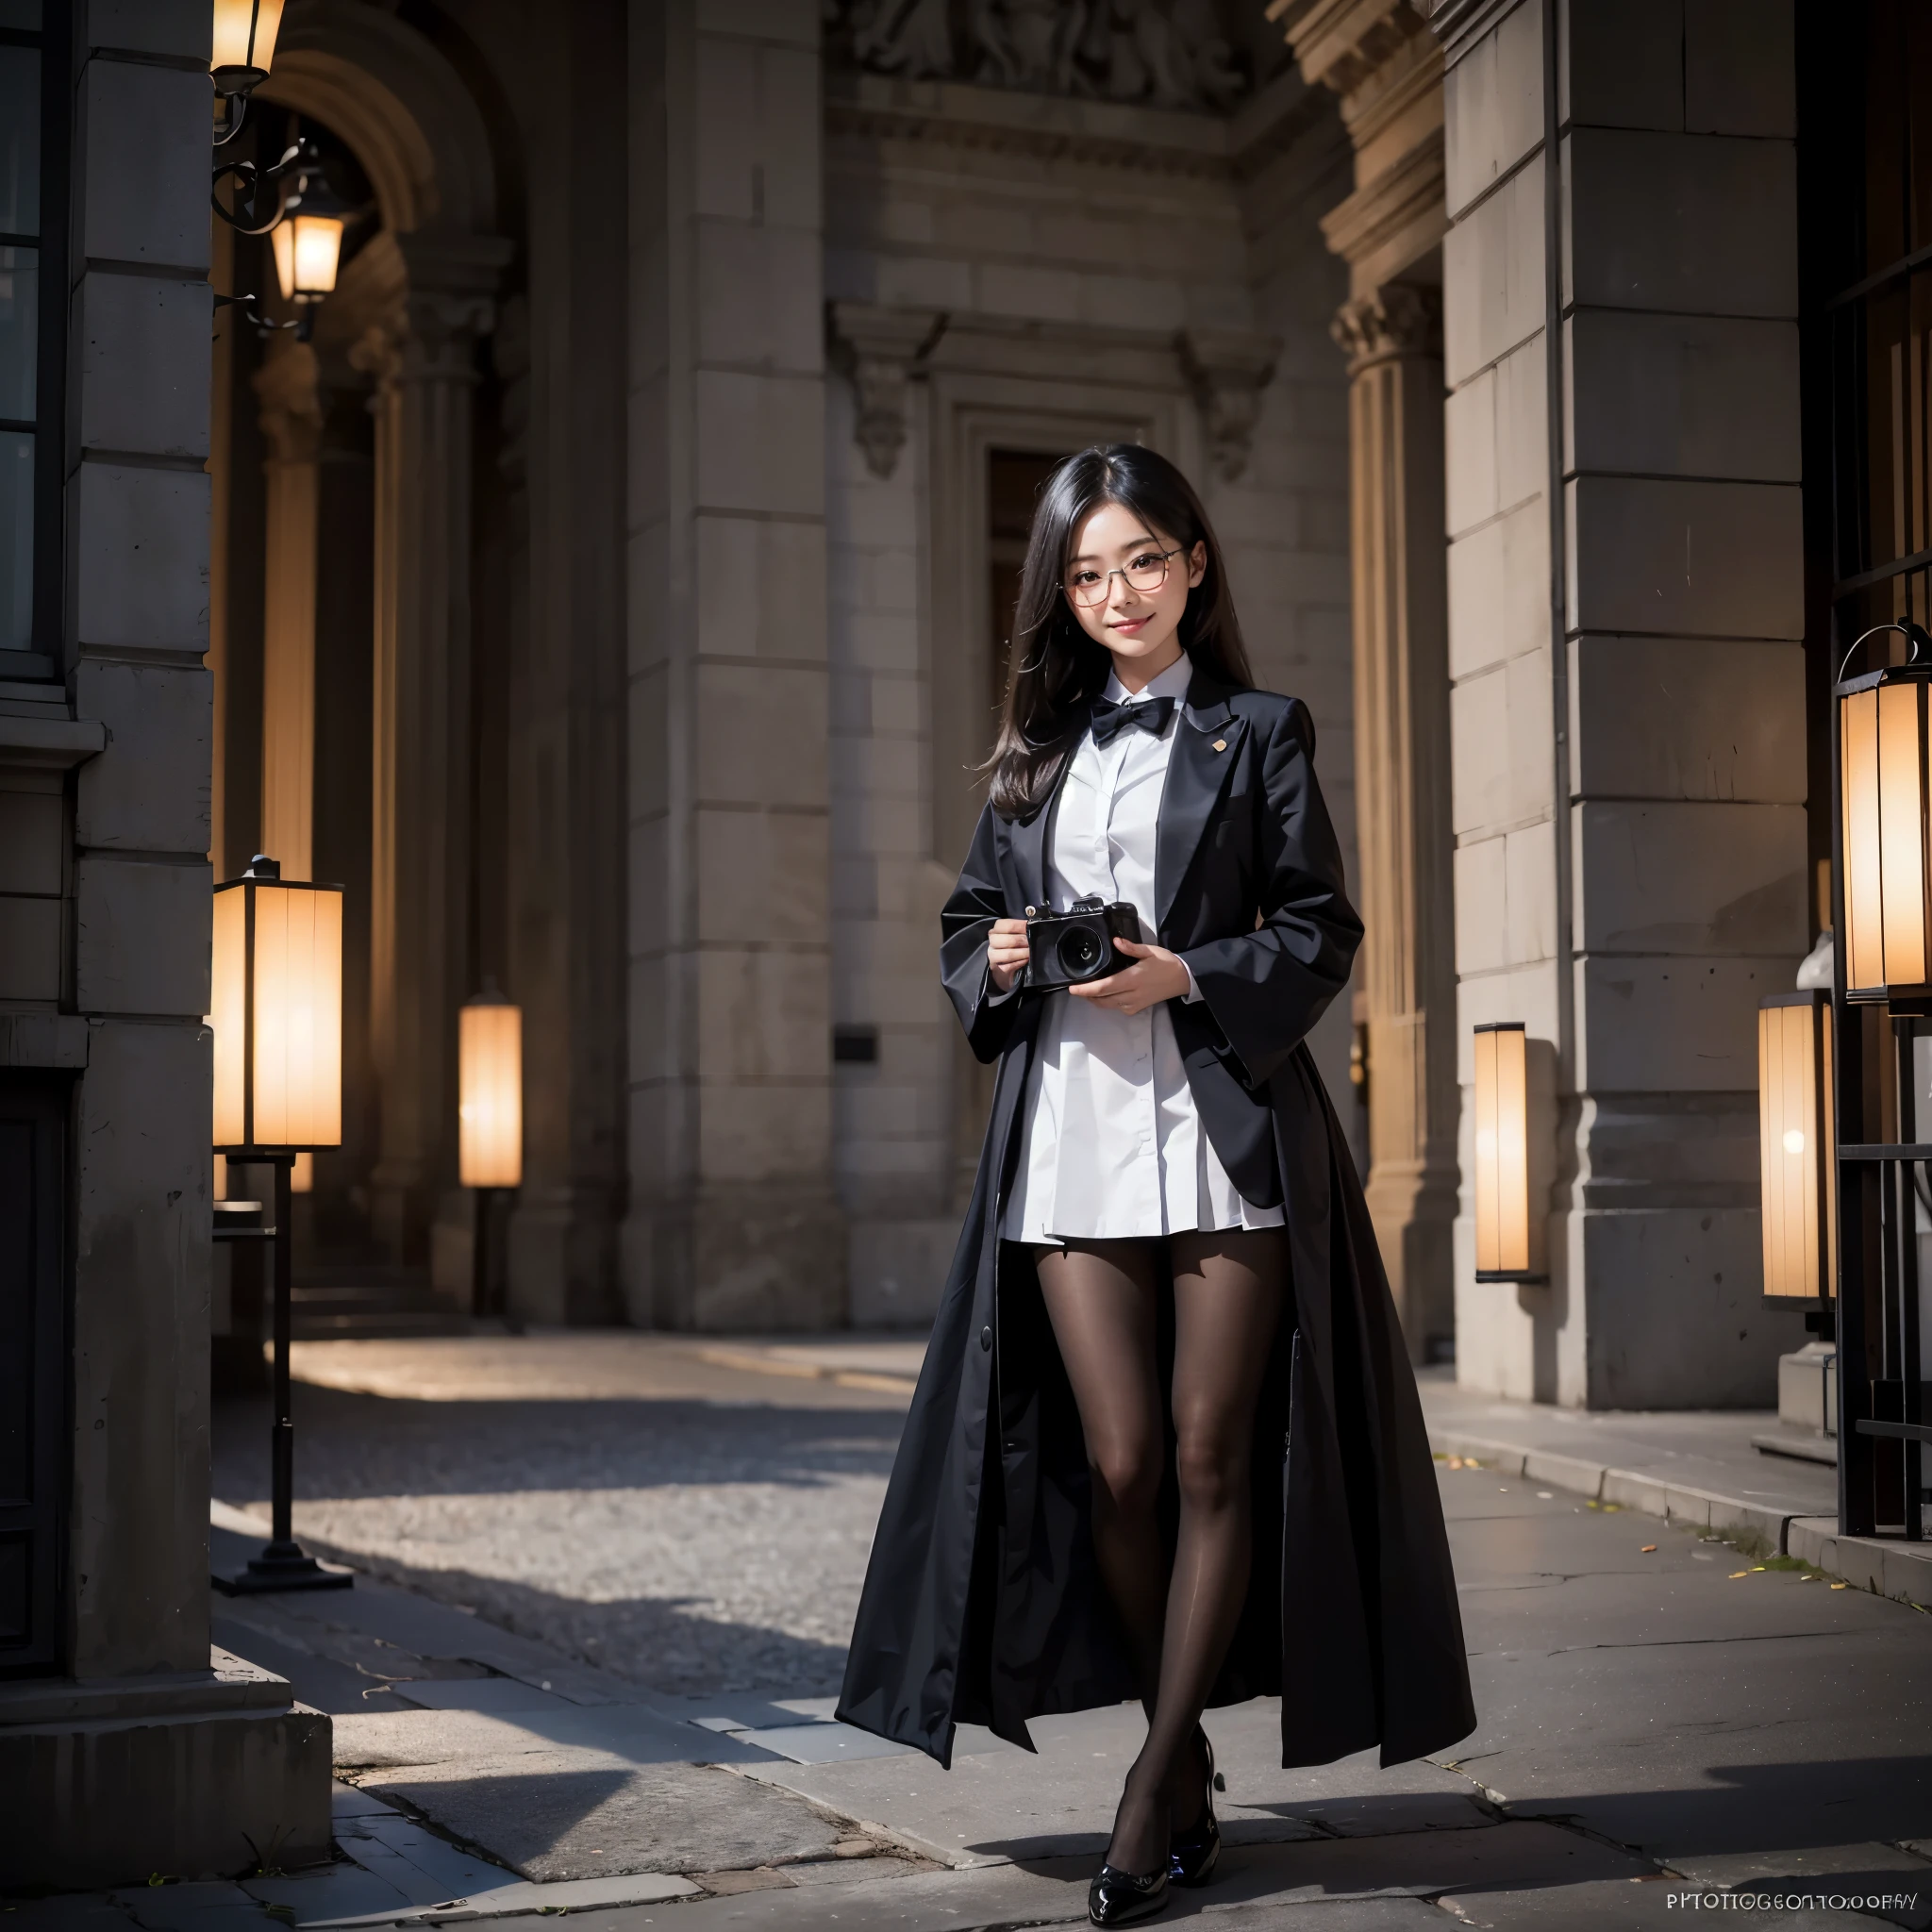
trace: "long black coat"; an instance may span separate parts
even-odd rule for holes
[[[1180,715],[1157,833],[1157,939],[1189,963],[1204,1000],[1168,1008],[1199,1114],[1224,1168],[1250,1202],[1286,1206],[1295,1321],[1283,1324],[1256,1418],[1254,1580],[1211,1703],[1280,1694],[1284,1765],[1319,1764],[1378,1743],[1386,1765],[1446,1747],[1475,1726],[1454,1577],[1419,1398],[1357,1175],[1304,1037],[1347,980],[1362,927],[1345,897],[1339,848],[1312,771],[1313,727],[1299,700],[1218,686],[1197,672]],[[1001,1061],[978,1174],[882,1510],[848,1658],[839,1718],[950,1762],[956,1724],[973,1721],[1028,1749],[1028,1717],[1120,1702],[1136,1694],[1124,1641],[1094,1564],[1083,1436],[1027,1250],[997,1237],[1021,1139],[1019,1116],[1043,996],[988,999],[985,956],[991,921],[1043,903],[1050,806],[1019,822],[983,813],[958,885],[942,914],[941,975],[977,1057]]]

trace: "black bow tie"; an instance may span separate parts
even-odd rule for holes
[[[1133,725],[1158,737],[1163,734],[1175,708],[1175,699],[1169,694],[1132,704],[1119,704],[1097,698],[1091,707],[1091,732],[1096,744],[1105,747],[1124,729]]]

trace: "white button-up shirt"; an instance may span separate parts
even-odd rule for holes
[[[1001,1227],[1005,1239],[1034,1242],[1158,1237],[1181,1230],[1279,1226],[1284,1212],[1246,1203],[1231,1181],[1200,1123],[1165,1001],[1131,1016],[1059,991],[1046,997],[1029,1072],[1019,1167]],[[1063,781],[1048,841],[1045,887],[1050,907],[1063,912],[1081,895],[1134,905],[1147,943],[1156,937],[1155,874],[1159,806],[1192,666],[1185,657],[1133,695],[1111,676],[1104,696],[1117,704],[1172,695],[1176,709],[1159,737],[1137,726],[1124,727],[1103,748],[1087,733]]]

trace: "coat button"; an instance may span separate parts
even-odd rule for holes
[[[980,1343],[984,1351],[991,1351],[992,1344],[992,1331],[990,1325],[983,1327],[980,1336]]]

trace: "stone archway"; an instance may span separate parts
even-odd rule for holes
[[[281,344],[258,381],[270,447],[268,606],[264,630],[264,830],[306,856],[312,799],[317,465],[325,381],[366,383],[375,427],[369,1041],[379,1128],[367,1187],[370,1230],[388,1261],[416,1265],[430,1257],[440,1202],[454,1184],[455,1009],[472,988],[472,469],[477,341],[492,329],[513,243],[495,232],[498,190],[484,117],[456,71],[426,38],[391,14],[343,0],[294,0],[263,99],[325,125],[352,150],[375,190],[382,229],[345,267],[336,292],[319,312],[313,345]],[[450,1217],[466,1257],[467,1237],[459,1212]],[[462,1276],[462,1257],[435,1272]]]

